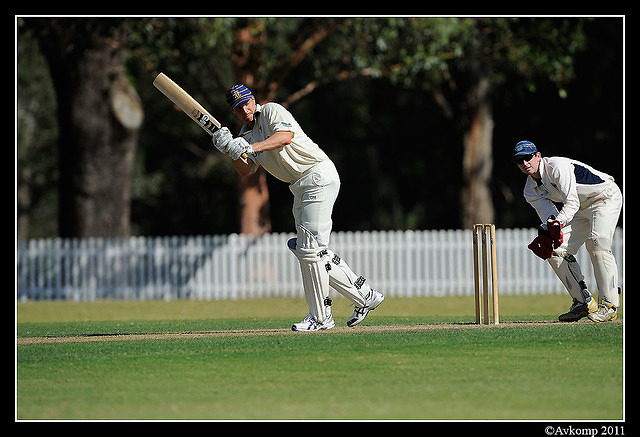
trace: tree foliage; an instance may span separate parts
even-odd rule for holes
[[[114,18],[109,24],[127,25],[127,73],[144,103],[146,118],[139,135],[132,189],[132,233],[149,234],[229,233],[239,231],[238,182],[227,158],[210,150],[208,138],[151,86],[154,75],[163,70],[214,113],[223,124],[238,128],[224,101],[224,91],[238,79],[248,84],[261,101],[274,100],[287,105],[311,137],[325,149],[338,166],[344,184],[334,214],[337,229],[445,228],[461,227],[463,205],[459,197],[466,180],[462,172],[464,137],[473,122],[473,97],[478,77],[489,78],[489,107],[494,129],[489,154],[496,159],[487,182],[498,226],[525,226],[533,219],[518,192],[523,181],[508,160],[508,151],[518,139],[540,140],[543,151],[588,160],[602,147],[612,150],[603,169],[621,178],[622,134],[622,86],[619,72],[622,60],[622,20],[614,18],[497,18],[311,17],[167,18]],[[284,184],[267,177],[271,230],[290,231],[290,194]],[[34,165],[33,154],[25,153],[29,111],[37,97],[19,94],[20,174]],[[18,65],[18,86],[23,92],[37,61]],[[28,33],[19,28],[17,49],[34,44]],[[56,173],[55,159],[51,159],[48,172]],[[36,210],[32,202],[26,210]]]

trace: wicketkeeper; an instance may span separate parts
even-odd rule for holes
[[[568,312],[559,316],[559,320],[566,322],[576,321],[586,316],[595,323],[616,320],[619,303],[618,268],[612,249],[613,238],[623,201],[622,194],[613,177],[576,160],[563,157],[553,157],[543,158],[531,141],[519,141],[513,150],[513,160],[520,170],[527,175],[524,191],[525,200],[533,206],[542,222],[538,230],[538,235],[528,247],[540,258],[547,260],[574,300]],[[599,293],[598,304],[593,298],[584,281],[584,277],[575,256],[578,250],[584,244],[590,256]]]
[[[308,137],[288,110],[276,103],[257,104],[253,95],[247,87],[241,84],[234,86],[227,91],[226,98],[231,110],[243,124],[238,137],[234,138],[226,127],[215,132],[212,141],[217,149],[231,157],[234,167],[239,174],[246,175],[254,172],[261,166],[276,178],[287,183],[294,197],[293,208],[297,237],[288,241],[287,245],[299,261],[305,296],[310,312],[301,322],[293,324],[292,331],[314,331],[330,329],[335,326],[331,311],[330,286],[354,303],[355,310],[346,323],[351,327],[361,322],[369,312],[379,306],[384,299],[383,295],[370,287],[364,277],[355,274],[345,262],[329,248],[330,235],[332,227],[332,210],[339,191],[340,179],[334,164],[317,144]],[[246,153],[248,158],[241,157]]]

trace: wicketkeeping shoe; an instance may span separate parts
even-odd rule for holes
[[[301,322],[293,324],[292,331],[302,331],[307,332],[323,330],[327,330],[333,328],[335,325],[332,315],[331,315],[321,323],[317,322],[315,318],[309,313]]]
[[[588,318],[594,322],[601,322],[612,321],[617,318],[617,308],[612,304],[602,300],[597,310],[589,314]]]
[[[353,314],[347,322],[347,326],[351,327],[355,326],[364,320],[368,313],[376,308],[383,302],[384,298],[382,294],[377,291],[372,289],[365,298],[365,307],[355,307]]]
[[[580,319],[593,313],[598,309],[596,301],[592,297],[588,297],[586,302],[582,303],[578,301],[574,298],[573,303],[568,312],[560,315],[558,318],[559,321],[564,322],[572,322],[580,320]]]

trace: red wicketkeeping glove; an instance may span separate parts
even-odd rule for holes
[[[547,227],[549,232],[549,236],[551,237],[553,244],[554,249],[557,249],[563,242],[563,237],[562,226],[558,220],[553,219],[547,221]]]
[[[551,238],[547,235],[543,234],[539,234],[527,247],[534,252],[534,254],[544,260],[550,258],[553,254],[553,243]]]

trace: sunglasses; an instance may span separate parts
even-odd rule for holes
[[[523,164],[523,162],[527,162],[531,160],[536,154],[529,154],[525,155],[521,155],[514,157],[514,162],[517,164]]]

